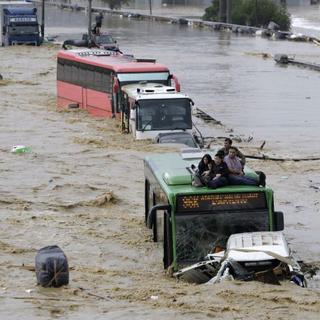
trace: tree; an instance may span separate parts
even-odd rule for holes
[[[205,9],[205,13],[202,18],[203,20],[210,21],[219,21],[219,0],[212,0],[212,5],[209,7]]]
[[[254,26],[259,26],[266,27],[270,21],[273,21],[279,25],[281,30],[289,30],[291,23],[290,15],[284,7],[275,3],[273,0],[232,0],[232,10],[231,15],[232,23],[236,24]],[[204,20],[215,21],[219,21],[219,0],[212,0],[212,4],[211,7],[207,8],[203,17]]]
[[[102,1],[107,3],[110,9],[117,9],[115,10],[121,9],[122,5],[127,4],[128,4],[129,0],[102,0]]]

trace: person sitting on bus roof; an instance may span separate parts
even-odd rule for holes
[[[205,154],[200,161],[198,165],[198,167],[192,178],[192,185],[196,187],[201,187],[206,185],[208,181],[212,178],[210,175],[212,167],[212,158],[209,154]],[[195,168],[194,164],[190,167],[195,170]]]
[[[228,185],[228,178],[229,172],[228,167],[224,161],[224,155],[220,152],[219,154],[219,152],[215,155],[214,159],[212,171],[213,178],[207,183],[207,186],[212,189],[214,189]]]
[[[209,170],[209,163],[212,162],[212,158],[209,154],[205,154],[200,161],[198,165],[198,172],[200,175],[205,171]]]
[[[237,152],[235,148],[230,146],[229,151],[229,155],[225,156],[224,160],[228,167],[229,173],[228,177],[228,181],[230,185],[251,185],[256,186],[265,184],[263,180],[259,181],[253,178],[245,176],[243,170],[242,164],[240,160],[237,156]]]
[[[213,179],[215,176],[214,169],[214,165],[215,165],[213,160],[209,162],[208,163],[208,170],[204,171],[201,175],[201,179],[203,186],[207,186],[209,181]]]
[[[226,138],[224,142],[224,147],[218,150],[220,151],[217,152],[222,152],[226,157],[229,153],[229,149],[231,148],[233,140],[229,138]],[[237,148],[233,146],[233,147],[236,151],[236,156],[241,159],[240,160],[242,165],[242,168],[244,168],[246,160],[244,154]]]

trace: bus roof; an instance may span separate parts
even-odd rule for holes
[[[61,58],[74,61],[97,66],[104,68],[110,69],[118,73],[150,72],[169,72],[169,70],[166,66],[157,63],[153,60],[147,59],[137,59],[130,55],[126,55],[116,52],[98,49],[92,49],[83,48],[79,49],[65,50],[60,50],[58,54],[58,58]]]
[[[168,86],[163,85],[158,83],[151,83],[141,82],[139,83],[129,84],[122,87],[122,90],[131,98],[137,100],[160,99],[190,99],[187,95],[177,92],[174,87]]]
[[[254,186],[227,186],[216,189],[212,189],[205,187],[196,187],[192,186],[192,175],[188,168],[190,168],[191,164],[197,165],[202,157],[205,153],[214,154],[216,152],[200,151],[195,149],[194,157],[190,156],[183,156],[183,154],[177,153],[172,153],[156,154],[148,156],[144,160],[146,165],[150,168],[164,191],[169,195],[174,196],[178,194],[184,194],[188,195],[193,194],[202,194],[244,192],[268,191],[272,192],[272,189]],[[255,175],[254,171],[246,167],[244,172],[248,175]]]

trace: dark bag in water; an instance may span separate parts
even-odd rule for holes
[[[67,285],[69,281],[69,276],[68,263],[67,258],[63,251],[57,246],[47,246],[39,250],[35,258],[35,266],[37,281],[38,284],[44,287],[59,287],[63,285]]]

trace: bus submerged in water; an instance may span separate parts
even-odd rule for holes
[[[57,80],[57,104],[60,109],[71,106],[87,110],[91,115],[105,117],[121,117],[122,132],[131,133],[135,139],[155,139],[159,133],[168,133],[177,132],[188,134],[192,129],[192,120],[191,111],[193,103],[191,99],[185,95],[180,93],[180,85],[176,77],[170,74],[168,68],[150,59],[136,59],[132,56],[113,51],[94,49],[73,49],[75,50],[60,51],[58,55]]]
[[[175,272],[182,268],[201,261],[209,254],[215,252],[217,248],[225,249],[229,236],[233,234],[283,230],[283,213],[274,211],[274,199],[273,192],[269,187],[247,186],[227,186],[216,189],[210,189],[206,187],[192,187],[192,172],[189,165],[198,163],[204,154],[202,151],[190,151],[180,153],[151,155],[146,157],[144,161],[145,185],[145,221],[149,228],[153,230],[153,241],[163,241],[163,263],[165,269],[172,268]],[[254,177],[257,173],[245,167],[245,174]]]
[[[59,108],[67,107],[71,104],[78,104],[79,108],[86,109],[91,115],[106,117],[112,117],[119,116],[121,112],[121,90],[124,85],[146,81],[166,85],[171,85],[171,81],[174,82],[176,91],[180,92],[180,86],[176,77],[170,74],[169,70],[166,66],[157,63],[151,59],[136,59],[131,55],[127,55],[114,51],[110,51],[98,49],[83,49],[62,50],[58,53],[57,60],[57,104]]]

